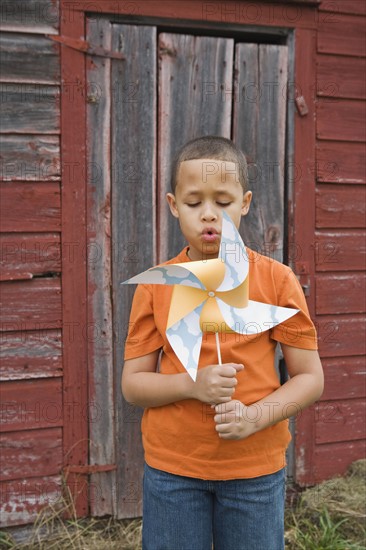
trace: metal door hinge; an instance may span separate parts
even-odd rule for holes
[[[308,114],[309,110],[304,97],[302,96],[298,96],[297,98],[296,96],[295,102],[297,109],[300,115],[300,116],[304,116]]]
[[[126,59],[125,55],[119,52],[114,52],[103,48],[99,46],[92,46],[88,42],[84,40],[71,38],[72,37],[53,35],[46,35],[46,37],[65,46],[90,55],[98,56],[115,59],[122,60]]]
[[[65,467],[64,470],[66,474],[71,473],[76,473],[88,475],[101,472],[107,472],[116,470],[116,464],[108,464],[104,465],[70,465]]]

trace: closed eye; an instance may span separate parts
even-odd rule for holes
[[[187,203],[187,206],[191,207],[195,207],[199,205],[201,203],[199,202],[195,203]]]
[[[230,202],[225,203],[221,202],[217,202],[218,205],[222,207],[225,207],[230,205],[232,203]]]

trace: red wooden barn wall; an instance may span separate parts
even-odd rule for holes
[[[2,112],[0,141],[1,231],[1,323],[1,422],[0,445],[1,458],[0,483],[1,496],[0,515],[3,526],[30,522],[45,502],[55,503],[61,494],[61,473],[63,465],[63,387],[61,265],[60,124],[60,62],[59,47],[45,36],[59,32],[59,5],[51,1],[17,1],[0,3],[1,27],[0,47],[1,57],[1,108]]]
[[[325,374],[325,391],[320,401],[315,407],[315,452],[312,459],[313,467],[312,481],[318,481],[343,472],[351,461],[365,456],[365,208],[365,68],[365,26],[366,2],[355,0],[339,0],[335,2],[322,1],[318,16],[316,70],[316,161],[314,173],[316,180],[316,216],[314,232],[315,294],[315,318],[318,326],[320,350]]]
[[[79,89],[74,75],[83,72],[84,62],[78,52],[66,52],[46,37],[59,33],[59,8],[57,0],[15,0],[1,3],[1,26],[4,32],[0,40],[2,59],[1,91],[3,115],[1,130],[1,325],[1,517],[4,525],[28,524],[46,502],[54,503],[61,494],[62,476],[69,465],[68,484],[75,483],[80,494],[77,509],[80,516],[88,512],[88,499],[83,468],[87,463],[87,339],[85,221],[85,143],[77,143],[76,151],[64,150],[61,183],[60,132],[60,55],[63,56],[66,78],[62,87],[63,120],[83,120],[86,96]],[[304,71],[316,70],[315,101],[316,134],[308,142],[316,148],[315,164],[298,166],[299,177],[316,183],[315,224],[309,216],[306,229],[314,254],[314,265],[310,267],[311,296],[309,304],[319,328],[320,346],[326,377],[326,389],[321,401],[297,420],[296,474],[298,483],[307,484],[344,472],[348,464],[364,455],[363,412],[365,389],[362,371],[364,364],[364,290],[363,284],[364,254],[364,215],[365,171],[362,157],[364,150],[364,89],[365,49],[364,39],[365,3],[361,0],[322,1],[319,10],[312,9],[313,2],[289,0],[295,11],[284,12],[293,17],[291,25],[280,10],[273,16],[249,23],[314,29],[316,68],[304,57]],[[203,19],[203,8],[216,11],[210,19],[237,23],[243,5],[266,7],[261,13],[271,13],[267,2],[185,2],[178,3],[136,2],[140,14],[164,14],[171,17]],[[66,1],[62,21],[62,32],[83,35],[83,3],[87,10],[90,2],[79,2],[74,12]],[[97,11],[124,12],[123,3],[101,1],[92,3]],[[84,135],[82,127],[64,124],[62,138],[70,144],[74,135]],[[303,469],[302,462],[308,448],[312,450]],[[298,205],[293,208],[307,210],[310,205]]]

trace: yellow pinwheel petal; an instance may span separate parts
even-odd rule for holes
[[[173,265],[177,265],[186,269],[195,275],[208,290],[215,290],[221,284],[224,279],[225,275],[225,265],[222,259],[218,258],[205,261],[194,261],[185,263],[177,264],[171,264]]]
[[[240,285],[233,289],[228,291],[223,291],[215,292],[215,295],[229,305],[234,307],[243,308],[248,306],[249,296],[249,276],[247,276],[245,280]]]
[[[230,333],[234,332],[225,322],[217,303],[216,299],[209,297],[205,303],[202,309],[200,317],[200,325],[202,332],[209,332]]]
[[[168,329],[201,304],[207,298],[208,294],[206,290],[180,285],[174,285],[173,290],[167,325],[167,329]]]

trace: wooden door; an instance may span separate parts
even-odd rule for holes
[[[124,342],[128,328],[129,312],[134,288],[119,283],[157,263],[177,254],[184,245],[176,219],[169,215],[164,195],[169,189],[171,159],[176,149],[189,139],[202,135],[214,134],[232,138],[248,157],[251,187],[254,197],[252,209],[241,229],[244,241],[254,249],[282,259],[284,236],[284,173],[287,95],[287,46],[240,43],[231,38],[160,32],[156,26],[119,24],[103,19],[87,19],[87,39],[90,44],[104,48],[107,57],[89,57],[87,67],[88,91],[87,125],[88,139],[88,312],[92,337],[88,338],[89,354],[89,396],[94,414],[90,421],[90,464],[99,465],[99,472],[92,475],[90,487],[91,513],[95,515],[113,514],[119,518],[141,516],[141,486],[143,457],[140,432],[141,409],[128,405],[122,398],[120,387]]]

